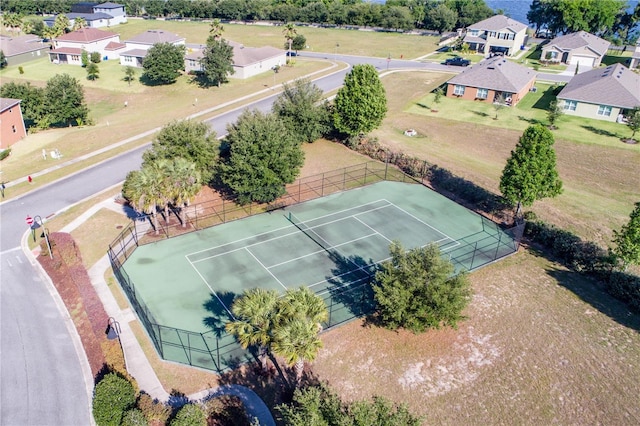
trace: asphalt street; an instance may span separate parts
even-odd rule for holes
[[[39,188],[23,196],[0,204],[0,325],[1,329],[0,352],[0,424],[6,426],[21,425],[86,425],[90,423],[90,390],[93,384],[85,382],[82,366],[88,367],[78,357],[72,337],[75,331],[68,328],[63,311],[58,307],[55,295],[51,294],[45,279],[20,248],[21,239],[27,230],[25,219],[27,215],[46,218],[123,181],[128,171],[137,169],[141,163],[141,154],[148,146],[143,146]],[[381,71],[407,69],[459,72],[460,69],[439,64],[396,59],[372,58],[316,53],[304,53],[299,56],[324,58],[354,64],[369,63]],[[226,134],[226,129],[247,107],[268,111],[277,94],[258,101],[229,112],[207,121],[220,137]],[[348,69],[313,81],[325,93],[341,86]]]

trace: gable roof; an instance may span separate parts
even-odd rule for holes
[[[0,48],[4,53],[6,57],[10,57],[29,52],[40,50],[47,49],[49,45],[43,44],[41,37],[29,34],[15,37],[0,35]]]
[[[105,19],[110,20],[108,19],[113,19],[113,16],[106,13],[101,12],[93,13],[85,13],[74,12],[70,13],[65,14],[70,21],[74,21],[75,19],[82,18],[87,22],[95,21]],[[49,26],[53,26],[57,15],[45,18],[42,20]]]
[[[610,45],[610,42],[584,31],[579,31],[577,32],[557,37],[550,41],[548,45],[543,48],[547,49],[550,47],[554,47],[562,51],[566,51],[583,47],[589,48],[600,56],[604,56]]]
[[[11,108],[16,105],[20,104],[21,100],[17,99],[9,98],[0,98],[0,112],[3,112],[8,109]]]
[[[606,67],[594,69],[574,76],[561,91],[557,96],[558,99],[572,100],[595,104],[613,106],[625,108],[632,108],[640,106],[640,76],[631,71],[622,64],[617,63]]]
[[[527,28],[527,25],[520,22],[512,19],[503,15],[496,15],[481,21],[469,26],[468,29],[475,29],[487,31],[498,31],[506,29],[513,31],[515,34]]]
[[[240,67],[244,67],[275,57],[280,56],[285,54],[285,51],[271,46],[266,46],[257,48],[253,47],[247,47],[239,43],[229,40],[225,40],[233,49],[233,56],[232,58],[233,66]],[[187,59],[199,61],[203,56],[203,49],[207,46],[203,45],[190,45],[189,48],[194,49],[185,55],[185,59]]]
[[[109,31],[105,31],[90,27],[86,27],[81,29],[68,33],[54,39],[56,41],[60,41],[82,43],[90,43],[115,37],[119,37],[119,35],[115,33]]]
[[[176,34],[163,30],[148,30],[143,33],[137,35],[130,39],[125,41],[125,43],[130,43],[145,44],[152,45],[158,43],[174,43],[186,40],[184,37],[181,37]]]
[[[105,9],[111,9],[122,8],[125,6],[124,5],[116,3],[110,2],[106,2],[104,3],[98,4],[94,6],[94,8]]]
[[[532,80],[536,76],[536,72],[528,68],[507,60],[502,57],[495,57],[481,62],[471,67],[466,69],[461,73],[449,80],[448,83],[514,93],[518,92]]]

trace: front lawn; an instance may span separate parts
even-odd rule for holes
[[[495,106],[488,103],[463,100],[443,97],[438,105],[434,104],[434,95],[430,94],[422,98],[408,109],[410,113],[430,116],[500,128],[523,131],[529,126],[537,123],[548,124],[547,111],[550,102],[555,98],[553,94],[554,86],[546,84],[536,83],[537,91],[528,93],[522,101],[515,107],[506,107],[496,110]],[[627,126],[621,124],[573,116],[562,115],[556,122],[557,129],[553,131],[555,137],[580,143],[620,147],[630,149],[638,149],[632,145],[625,145],[620,142],[621,138],[630,136],[631,133]],[[436,114],[431,109],[438,109]]]

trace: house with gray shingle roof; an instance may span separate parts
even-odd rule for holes
[[[640,76],[621,64],[617,63],[606,67],[594,69],[574,76],[561,91],[557,96],[558,104],[565,114],[610,121],[618,121],[628,111],[636,107],[640,107]]]
[[[143,33],[139,34],[128,40],[123,41],[126,45],[126,50],[120,53],[120,64],[126,66],[141,67],[147,52],[154,44],[163,43],[169,43],[175,45],[185,45],[185,38],[165,30],[148,30]]]
[[[572,65],[595,67],[599,66],[610,45],[609,42],[592,34],[582,31],[569,34],[558,37],[552,40],[542,48],[541,56],[541,60],[546,60],[552,62],[560,62]]]
[[[508,105],[516,105],[534,86],[537,72],[499,56],[483,61],[465,70],[448,81],[446,96],[491,103],[502,102]]]
[[[71,5],[71,12],[65,14],[69,20],[69,29],[73,28],[76,19],[80,18],[84,19],[88,26],[94,28],[104,27],[126,23],[127,19],[124,5],[110,2],[103,3],[81,2]],[[52,27],[54,26],[56,15],[44,18],[45,25]]]
[[[229,78],[245,79],[269,71],[273,72],[274,67],[286,64],[286,51],[269,46],[257,48],[247,47],[239,43],[226,40],[233,48],[233,64],[234,74],[230,75]],[[200,62],[205,45],[189,45],[187,48],[187,54],[185,57],[185,71],[197,73],[203,71]]]
[[[42,38],[31,34],[16,36],[10,36],[0,35],[0,50],[2,50],[5,55],[7,66],[13,66],[45,56],[49,50],[49,44],[43,42]]]
[[[57,64],[65,64],[82,65],[81,56],[83,50],[89,53],[95,52],[99,52],[102,58],[111,59],[118,59],[118,50],[113,50],[113,46],[121,45],[118,34],[108,31],[101,30],[94,28],[86,27],[63,35],[53,39],[53,49],[49,51],[50,61]],[[106,46],[110,46],[109,50]]]
[[[485,55],[492,53],[500,53],[510,56],[517,54],[526,42],[527,34],[526,36],[527,25],[503,15],[496,15],[467,27],[465,36],[463,42],[468,44],[471,50],[477,51]]]

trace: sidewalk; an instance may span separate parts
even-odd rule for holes
[[[105,272],[111,267],[107,254],[88,270],[89,277],[108,315],[116,320],[121,326],[120,341],[124,352],[127,371],[136,379],[138,386],[152,397],[164,402],[169,401],[169,394],[163,387],[131,329],[130,323],[137,320],[135,313],[129,308],[123,309],[119,307],[104,278]],[[255,392],[243,386],[237,385],[228,385],[215,388],[206,389],[188,396],[190,401],[198,401],[212,397],[224,395],[233,395],[239,397],[243,402],[248,415],[259,420],[259,424],[263,426],[275,426],[275,422],[267,406]],[[60,231],[69,233],[81,225],[100,209],[106,208],[121,214],[127,214],[127,208],[117,203],[112,199],[108,199],[94,205],[75,219]]]

